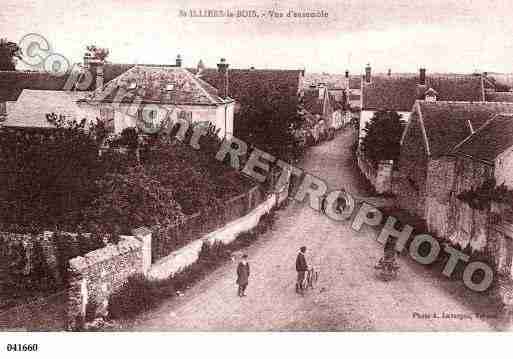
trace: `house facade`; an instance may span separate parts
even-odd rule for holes
[[[501,295],[501,284],[503,280],[510,283],[513,278],[513,204],[510,200],[500,197],[475,194],[481,189],[494,190],[492,186],[505,186],[510,192],[513,188],[511,181],[513,164],[513,113],[500,113],[492,117],[458,144],[447,154],[429,161],[426,185],[426,223],[429,231],[439,237],[447,240],[453,245],[486,259],[498,273],[499,295]]]
[[[129,127],[138,127],[150,132],[168,124],[177,122],[182,119],[194,124],[200,123],[207,123],[216,127],[221,138],[231,138],[233,131],[234,101],[192,74],[187,69],[176,66],[144,66],[133,67],[94,91],[87,99],[88,104],[97,109],[100,119],[107,122],[111,122],[115,133],[119,133]]]
[[[312,85],[304,91],[303,98],[303,105],[308,114],[313,116],[320,120],[324,121],[327,127],[339,129],[344,125],[343,110],[343,106],[336,100],[336,96],[330,91],[326,85],[322,84]]]

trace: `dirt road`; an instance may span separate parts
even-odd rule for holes
[[[125,326],[130,330],[228,330],[232,331],[293,330],[297,331],[410,330],[434,331],[439,330],[493,330],[497,321],[487,299],[464,288],[461,283],[449,280],[429,271],[407,258],[400,258],[401,269],[397,281],[383,282],[377,279],[373,267],[382,254],[382,246],[375,241],[376,233],[372,228],[365,228],[357,233],[350,228],[350,222],[337,223],[299,203],[293,203],[278,213],[278,219],[272,230],[264,234],[248,251],[251,267],[251,276],[246,298],[239,298],[236,293],[235,276],[236,262],[224,265],[186,292],[184,296],[170,300],[155,310],[144,314]],[[310,149],[302,167],[308,172],[324,179],[333,187],[341,187],[358,196],[366,196],[359,173],[355,170],[350,151],[353,133],[349,131],[341,133],[332,141]],[[321,272],[316,288],[302,297],[295,293],[295,274],[294,264],[297,251],[302,244],[308,246],[307,259]]]

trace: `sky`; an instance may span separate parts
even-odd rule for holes
[[[353,73],[361,73],[368,62],[376,72],[417,72],[419,67],[425,67],[432,72],[471,72],[477,70],[486,71],[513,72],[513,23],[510,19],[513,12],[513,0],[341,0],[337,1],[319,0],[226,0],[147,0],[55,0],[49,1],[3,0],[0,9],[0,36],[18,42],[26,33],[39,33],[49,40],[53,51],[64,55],[72,62],[81,62],[86,45],[93,44],[110,49],[109,61],[127,63],[174,63],[177,53],[181,54],[185,66],[195,66],[201,58],[208,67],[214,67],[221,57],[225,57],[232,68],[277,68],[304,69],[308,72],[343,73],[347,68]],[[289,11],[323,10],[329,14],[327,18],[230,18],[201,18],[179,17],[179,9],[256,10],[260,13],[275,9],[285,14]]]

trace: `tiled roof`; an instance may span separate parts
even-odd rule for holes
[[[0,100],[5,101],[16,101],[24,89],[43,90],[63,90],[65,86],[68,76],[67,74],[62,76],[55,76],[45,72],[21,71],[0,71]]]
[[[46,114],[53,113],[66,116],[67,119],[73,119],[79,121],[84,117],[89,118],[95,114],[89,112],[87,106],[79,106],[76,102],[81,99],[87,94],[86,92],[68,91],[36,90],[31,90],[25,89],[20,96],[12,113],[8,115],[7,119],[2,125],[5,127],[20,127],[43,128],[50,128],[55,127],[46,120]]]
[[[382,110],[411,111],[412,107],[416,100],[423,99],[424,92],[431,87],[438,93],[437,100],[446,101],[483,101],[483,93],[481,77],[474,75],[454,75],[426,76],[426,85],[419,85],[419,79],[417,75],[402,75],[393,76],[372,76],[372,81],[368,84],[364,82],[362,90],[363,102],[363,110]]]
[[[497,102],[513,102],[513,92],[487,92],[485,95],[486,101]]]
[[[209,84],[190,73],[187,69],[178,67],[146,66],[140,66],[138,65],[126,71],[112,80],[108,82],[100,89],[95,90],[92,96],[92,101],[109,102],[133,102],[137,96],[141,96],[142,102],[147,103],[176,104],[187,105],[217,105],[225,102],[218,95],[218,91]],[[119,90],[125,90],[124,96],[118,96]],[[132,88],[132,83],[137,85]]]
[[[472,157],[476,159],[493,163],[497,156],[509,148],[513,146],[513,114],[499,114],[489,120],[473,134],[466,139],[454,149],[453,153]]]
[[[303,103],[305,110],[313,114],[323,115],[323,103],[322,99],[319,99],[319,89],[312,89],[310,88],[306,90],[305,89],[303,99]]]
[[[481,102],[469,103],[471,102],[448,102],[440,101],[434,102],[418,101],[417,104],[420,113],[427,138],[431,157],[437,157],[441,155],[450,153],[456,145],[472,134],[472,130],[478,129],[487,121],[497,114],[513,112],[513,103]]]
[[[292,114],[297,112],[298,95],[300,84],[300,79],[304,70],[273,70],[251,69],[228,69],[229,82],[228,91],[229,97],[238,101],[242,107],[247,106],[268,106],[275,109],[282,114]],[[201,72],[200,78],[211,85],[215,88],[221,88],[219,73],[217,69],[207,68]],[[189,70],[195,73],[194,69]]]

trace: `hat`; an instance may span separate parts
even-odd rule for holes
[[[300,246],[300,251],[302,252],[306,251],[307,247],[306,249],[306,246],[302,246],[301,248]]]
[[[248,258],[247,254],[243,254],[242,257],[243,259],[247,259]]]

